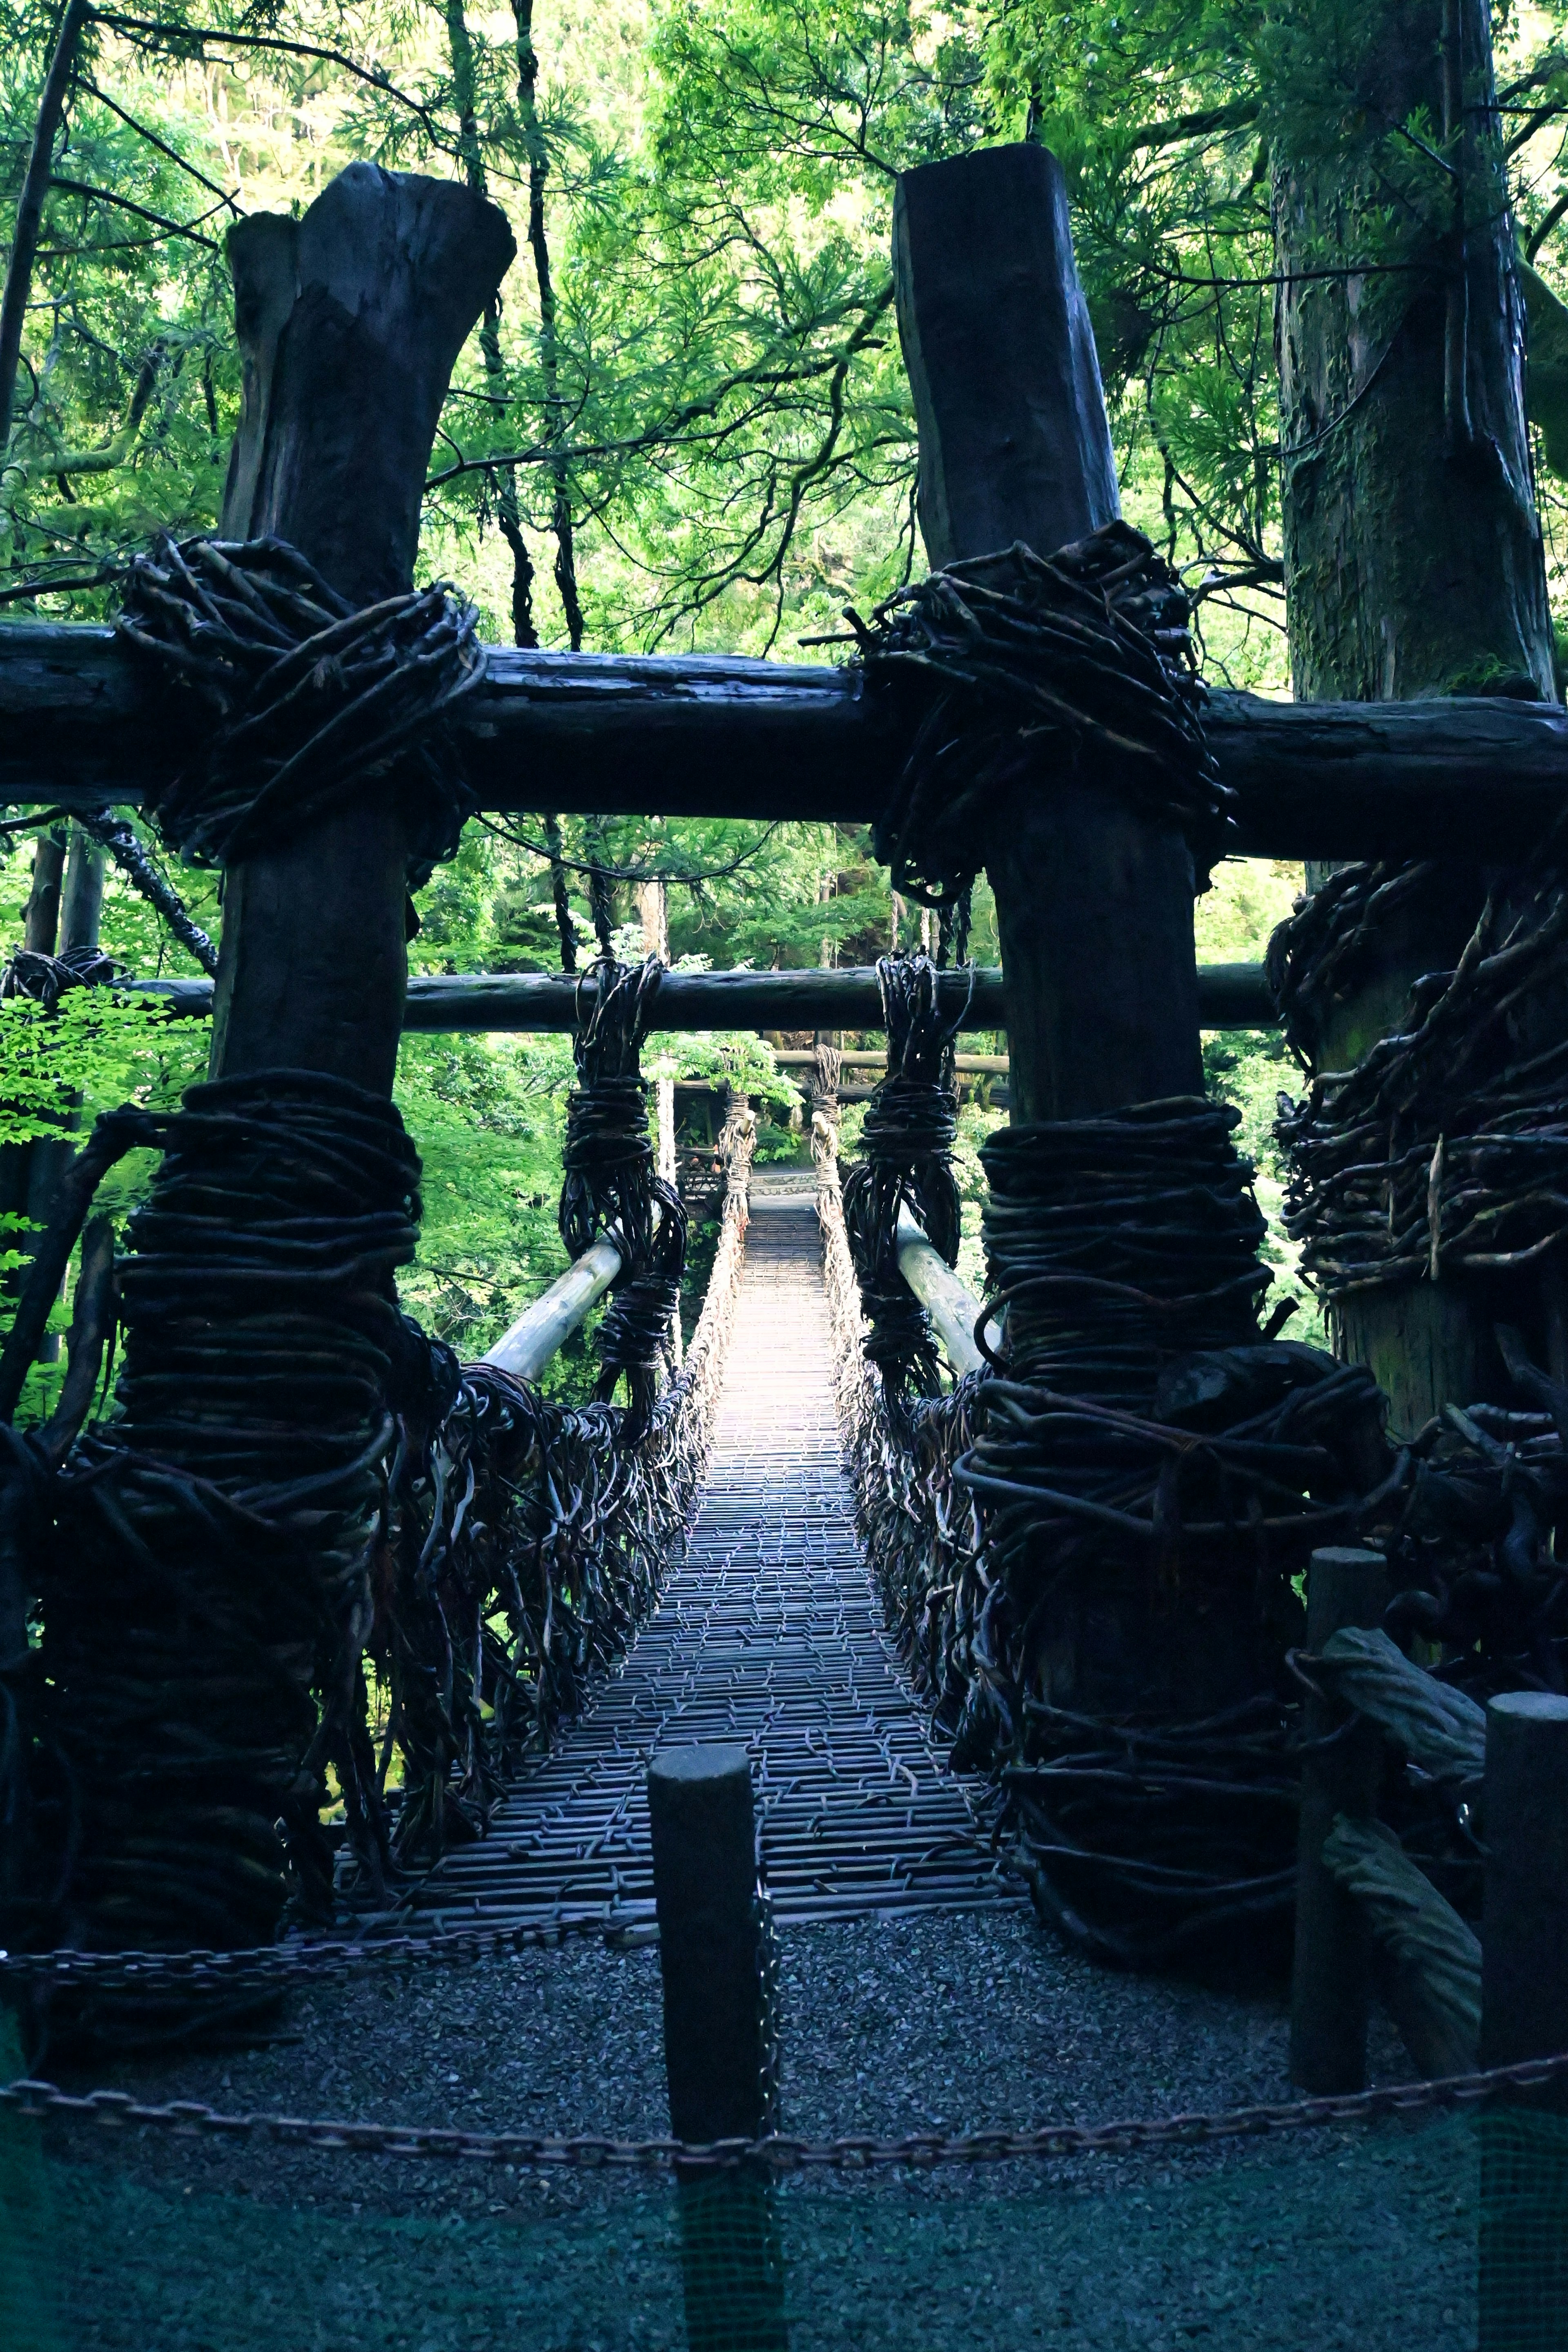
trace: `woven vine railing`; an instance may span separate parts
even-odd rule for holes
[[[464,1366],[450,1406],[422,1439],[412,1435],[397,1479],[379,1607],[365,1645],[384,1708],[375,1748],[363,1706],[357,1782],[342,1790],[352,1864],[345,1893],[379,1906],[395,1878],[481,1834],[509,1770],[549,1742],[557,1725],[580,1704],[590,1675],[618,1659],[651,1611],[689,1531],[706,1472],[742,1269],[754,1118],[737,1108],[720,1143],[727,1172],[721,1233],[701,1312],[679,1373],[655,1399],[640,1436],[631,1432],[631,1412],[614,1404],[561,1405],[490,1363]],[[399,1757],[404,1784],[395,1811],[387,1807],[388,1765]]]
[[[1277,1968],[1286,1949],[1294,1890],[1300,1709],[1284,1663],[1295,1608],[1289,1583],[1311,1548],[1398,1510],[1411,1466],[1381,1439],[1376,1391],[1365,1371],[1277,1343],[1199,1350],[1168,1368],[1161,1388],[1164,1422],[1027,1385],[1039,1375],[1008,1366],[961,1380],[945,1394],[913,1400],[890,1389],[865,1346],[865,1313],[845,1224],[831,1129],[816,1134],[819,1211],[836,1350],[837,1406],[859,1528],[889,1629],[916,1686],[952,1739],[954,1764],[992,1773],[1003,1790],[1002,1830],[1043,1916],[1080,1949],[1121,1966],[1160,1966],[1222,1956]],[[1157,1607],[1163,1571],[1170,1602],[1195,1612],[1210,1641],[1260,1662],[1243,1697],[1207,1713],[1183,1686],[1136,1711],[1100,1715],[1053,1702],[1056,1660],[1098,1604],[1144,1585]]]

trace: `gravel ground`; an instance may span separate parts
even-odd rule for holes
[[[641,2352],[685,2345],[677,2199],[668,2181],[578,2174],[556,2178],[131,2132],[0,2126],[0,2342],[26,2352],[446,2352],[524,2331],[532,2352]],[[1445,2121],[1155,2157],[784,2184],[772,2215],[793,2352],[848,2344],[900,2352],[1031,2343],[1146,2352],[1191,2344],[1455,2352],[1474,2343],[1475,2161],[1469,2126]],[[1110,1976],[1063,1952],[1022,1909],[794,1927],[781,1934],[784,2126],[802,2134],[887,2133],[1220,2108],[1288,2096],[1285,2021],[1278,2002]],[[647,2137],[664,2131],[658,1952],[580,1944],[469,1969],[356,1981],[295,2000],[279,2038],[259,2048],[100,2066],[96,2081],[241,2110]],[[774,2352],[777,2326],[734,2317],[704,2340],[713,2352]],[[722,2247],[746,2217],[687,2211],[704,2244]],[[1384,2078],[1407,2071],[1385,2037],[1373,2054]]]

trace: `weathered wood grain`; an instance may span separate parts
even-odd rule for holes
[[[851,668],[729,657],[574,655],[491,647],[488,681],[468,704],[459,734],[469,775],[486,810],[637,813],[859,823],[874,818],[893,785],[900,751],[896,737]],[[1236,853],[1282,857],[1528,855],[1568,804],[1568,711],[1502,698],[1306,705],[1219,690],[1211,695],[1207,726],[1223,777],[1240,800]],[[137,803],[149,779],[166,773],[188,739],[191,711],[98,625],[0,624],[0,797],[18,805]]]

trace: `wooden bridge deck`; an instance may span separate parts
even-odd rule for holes
[[[742,1282],[708,1486],[691,1542],[654,1617],[590,1707],[506,1799],[484,1843],[456,1853],[425,1885],[418,1909],[441,1922],[604,1919],[632,1927],[654,1915],[644,1771],[656,1745],[706,1740],[744,1741],[754,1759],[764,1869],[780,1917],[816,1918],[1017,1899],[979,1834],[984,1787],[952,1775],[927,1736],[923,1716],[885,1645],[839,1461],[827,1313],[814,1202],[807,1192],[773,1192],[765,1181],[754,1186]]]

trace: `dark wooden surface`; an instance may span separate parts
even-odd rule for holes
[[[899,744],[847,668],[731,657],[575,655],[490,647],[489,679],[466,708],[463,754],[484,808],[497,812],[637,813],[868,822],[882,807],[898,770]],[[1293,858],[1423,854],[1460,856],[1528,854],[1568,802],[1568,715],[1561,707],[1501,698],[1300,705],[1220,690],[1211,696],[1207,727],[1224,779],[1240,796],[1237,853]],[[0,796],[17,804],[136,804],[148,780],[166,773],[192,722],[188,711],[98,625],[0,623]]]
[[[1518,1691],[1493,1697],[1488,1706],[1483,1800],[1487,1853],[1482,1932],[1482,2016],[1480,2063],[1485,2067],[1501,2066],[1568,2050],[1568,1699],[1547,1692]]]
[[[1355,1899],[1331,1874],[1321,1860],[1322,1846],[1339,1813],[1363,1818],[1375,1815],[1382,1769],[1382,1737],[1372,1723],[1361,1719],[1343,1738],[1308,1755],[1302,1771],[1290,2025],[1290,2080],[1313,2096],[1356,2092],[1365,2087],[1371,1967],[1370,1938]],[[1314,1654],[1344,1626],[1378,1626],[1389,1597],[1387,1563],[1382,1554],[1360,1549],[1325,1548],[1312,1553],[1308,1576],[1308,1648]],[[1323,1741],[1341,1726],[1342,1714],[1325,1699],[1306,1700],[1303,1729],[1309,1741]]]
[[[734,971],[671,974],[662,982],[652,1033],[719,1031],[878,1031],[882,1013],[874,967],[847,967],[835,971]],[[576,982],[552,974],[476,974],[416,976],[408,982],[403,1028],[424,1032],[532,1033],[567,1032],[574,1026]],[[1260,965],[1220,964],[1197,967],[1200,1025],[1210,1030],[1273,1027],[1278,1022]],[[963,981],[950,976],[942,983],[944,1003],[965,1031],[994,1031],[1006,1026],[1002,976],[997,968],[980,968],[965,1010]],[[156,995],[180,1014],[206,1018],[212,1011],[212,982],[199,978],[131,983],[137,992]]]
[[[1037,144],[1012,144],[924,166],[901,175],[895,194],[893,251],[899,326],[920,429],[920,520],[933,568],[1023,540],[1037,549],[1067,545],[1119,516],[1121,506],[1092,334],[1072,250],[1065,178],[1056,159]],[[1046,792],[1030,781],[1009,792],[990,814],[984,863],[994,894],[1006,990],[1013,1117],[1020,1121],[1073,1119],[1136,1102],[1202,1092],[1190,853],[1177,830],[1151,824],[1103,783],[1104,756],[1079,771],[1068,764]]]
[[[660,1953],[666,2063],[672,2130],[677,2137],[698,2145],[730,2137],[754,2138],[763,2130],[763,1990],[754,1901],[757,1880],[756,1833],[749,1751],[743,1745],[670,1744],[655,1750],[646,1778]]]
[[[409,586],[417,544],[424,473],[453,361],[513,255],[512,236],[498,209],[463,188],[355,163],[337,177],[299,221],[255,215],[230,232],[237,332],[245,369],[242,419],[232,454],[221,528],[234,539],[274,534],[291,541],[350,600],[365,604]],[[395,806],[369,796],[309,828],[288,846],[250,856],[227,873],[211,1062],[214,1076],[279,1066],[323,1070],[390,1093],[402,1024],[405,963],[405,826]]]

